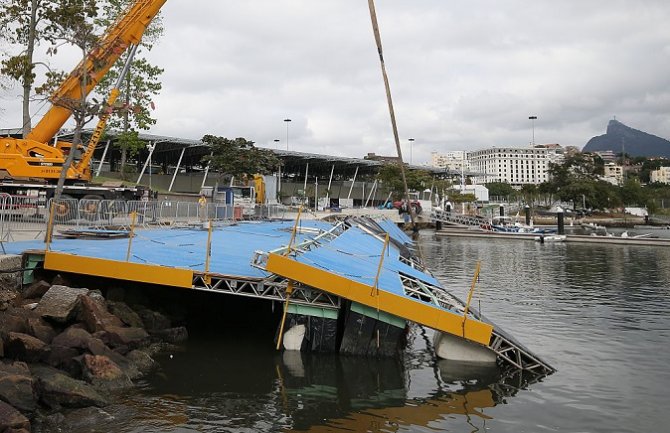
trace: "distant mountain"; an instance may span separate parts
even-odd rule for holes
[[[629,127],[616,120],[610,120],[608,124],[606,134],[594,137],[590,139],[583,149],[583,152],[593,152],[610,150],[617,154],[622,152],[622,148],[625,153],[631,156],[660,157],[670,158],[670,141]]]

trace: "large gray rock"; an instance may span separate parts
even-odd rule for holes
[[[33,336],[39,339],[45,343],[50,344],[55,336],[56,336],[56,332],[50,324],[41,318],[37,317],[32,318],[28,318],[27,323],[28,333]]]
[[[20,288],[22,280],[22,272],[0,273],[0,290],[3,289],[16,290]],[[21,255],[14,255],[0,254],[0,270],[6,271],[10,270],[19,269],[22,267],[22,259]]]
[[[31,369],[37,381],[36,389],[41,401],[46,405],[52,408],[65,407],[103,406],[107,404],[107,400],[101,395],[91,386],[85,382],[71,378],[59,370],[50,367],[40,366],[32,366]]]
[[[53,346],[59,346],[80,349],[86,349],[88,346],[88,342],[92,337],[90,333],[78,325],[74,325],[69,327],[52,339],[51,344]]]
[[[143,308],[138,311],[139,316],[140,316],[146,330],[149,331],[159,330],[169,328],[171,327],[171,322],[169,318],[163,314],[159,312]]]
[[[88,296],[80,296],[80,312],[79,316],[81,320],[86,326],[88,330],[92,333],[105,330],[109,327],[121,327],[125,324],[117,317],[108,312],[103,299],[94,299]]]
[[[48,291],[51,286],[52,285],[42,279],[33,283],[27,287],[23,291],[23,297],[27,299],[32,299],[41,297]]]
[[[98,389],[107,390],[111,390],[131,387],[132,383],[129,377],[123,372],[121,368],[108,357],[101,355],[94,355],[84,354],[82,362],[82,375],[85,380],[93,385]]]
[[[156,368],[157,364],[156,362],[149,354],[142,350],[133,350],[126,355],[127,360],[131,361],[136,367],[142,375],[146,375]]]
[[[12,406],[4,402],[0,401],[0,432],[4,432],[13,430],[18,431],[25,429],[26,431],[30,431],[30,423],[28,419]]]
[[[151,335],[160,339],[165,342],[175,344],[184,342],[188,340],[188,330],[182,326],[180,327],[169,328],[165,329],[152,331]]]
[[[40,340],[30,335],[21,333],[10,332],[8,335],[5,348],[4,348],[6,357],[28,362],[36,362],[41,360],[45,352],[46,344]]]
[[[27,318],[33,315],[31,311],[21,308],[10,308],[5,311],[0,311],[0,333],[5,334],[11,332],[15,332],[28,333]]]
[[[101,333],[102,341],[112,348],[123,348],[134,349],[142,346],[146,344],[149,336],[145,330],[141,328],[131,327],[117,327],[111,326]]]
[[[94,355],[104,356],[110,359],[131,379],[135,379],[140,378],[143,374],[138,365],[130,357],[126,357],[108,347],[98,338],[92,338],[88,343],[88,351]]]
[[[14,301],[19,295],[17,291],[10,289],[0,288],[0,311],[4,311],[8,309],[12,305]]]
[[[21,411],[26,412],[33,412],[36,408],[37,403],[33,388],[33,380],[26,364],[22,362],[16,362],[12,364],[7,364],[0,362],[0,400],[4,401]]]
[[[142,320],[139,315],[124,302],[116,301],[107,301],[107,305],[110,312],[116,316],[127,325],[133,327],[144,327]]]
[[[61,285],[53,285],[44,295],[40,301],[35,311],[44,318],[59,323],[66,323],[75,317],[77,313],[77,308],[79,304],[79,296],[88,294],[89,290],[84,288],[73,288]]]
[[[51,366],[65,371],[74,376],[79,376],[81,373],[81,366],[75,360],[76,357],[80,356],[80,352],[75,348],[59,346],[52,346],[47,355],[45,362]]]

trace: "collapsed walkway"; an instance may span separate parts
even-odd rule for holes
[[[287,221],[238,222],[208,229],[207,224],[186,228],[141,230],[129,237],[111,236],[102,229],[98,239],[90,229],[85,237],[56,237],[48,247],[40,240],[5,243],[7,253],[24,254],[32,265],[41,262],[46,270],[243,296],[284,302],[287,310],[296,316],[316,316],[336,327],[338,314],[345,310],[357,313],[351,323],[362,323],[361,318],[369,318],[373,323],[364,338],[375,339],[372,329],[376,329],[376,346],[380,347],[380,328],[390,337],[401,335],[407,322],[414,322],[494,351],[499,365],[533,372],[542,375],[552,373],[554,369],[474,310],[466,311],[465,303],[452,295],[417,259],[412,250],[412,241],[392,221],[363,218],[349,218],[335,223],[315,220]],[[343,337],[350,345],[375,343],[360,340],[360,330],[348,334],[346,329]]]

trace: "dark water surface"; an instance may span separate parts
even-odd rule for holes
[[[438,431],[457,432],[658,432],[670,429],[670,248],[533,243],[527,241],[436,238],[428,231],[420,237],[421,254],[438,278],[458,296],[465,297],[478,259],[483,262],[474,302],[486,315],[559,370],[554,374],[532,384],[521,376],[501,376],[495,371],[475,371],[434,359],[430,346],[432,332],[415,326],[411,331],[410,342],[403,360],[378,360],[337,356],[310,356],[274,352],[272,345],[273,330],[224,327],[194,336],[183,351],[160,357],[161,370],[119,404],[105,410],[108,415],[97,415],[95,426],[72,426],[72,431],[165,432],[434,432]]]

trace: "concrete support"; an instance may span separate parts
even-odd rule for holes
[[[356,303],[352,302],[349,309],[345,314],[344,329],[339,351],[344,354],[390,357],[396,356],[402,347],[405,336],[405,320],[387,313]]]
[[[347,199],[350,199],[351,195],[356,179],[359,167],[357,166],[355,170],[355,172],[349,192],[347,196]]]
[[[277,199],[280,204],[281,202],[281,179],[282,175],[281,170],[281,163],[278,167],[277,186],[277,195],[278,195]]]
[[[181,152],[174,172],[170,183],[168,191],[171,192],[177,175],[179,171],[181,162],[183,158],[185,151],[186,148],[184,147]]]
[[[337,345],[337,323],[338,311],[334,309],[322,308],[310,306],[294,304],[290,304],[288,310],[286,321],[286,328],[282,340],[282,346],[284,350],[291,351],[321,352],[332,353],[336,351]]]
[[[145,162],[136,182],[137,183],[139,184],[141,180],[152,157],[153,152],[155,148],[156,143],[155,142],[151,142],[148,146],[149,150],[149,154]]]
[[[376,178],[375,180],[368,196],[363,207],[367,207],[368,203],[376,189],[378,180]]]
[[[450,334],[436,331],[433,340],[435,351],[437,356],[442,359],[464,363],[487,364],[491,364],[495,365],[497,357],[496,353],[489,348],[479,344],[471,342],[460,337]]]
[[[330,194],[332,182],[333,175],[334,173],[335,166],[334,163],[331,167],[331,171],[328,184],[326,196],[326,203],[327,207],[330,207]]]
[[[205,170],[201,186],[201,191],[204,187],[208,176],[209,168],[210,170],[211,160],[207,165],[205,169]],[[214,153],[210,153],[210,157],[212,154]],[[231,181],[232,183],[232,180]]]
[[[99,163],[98,167],[96,171],[96,176],[100,176],[101,171],[111,142],[111,140],[107,140],[105,147],[103,151],[103,154]]]
[[[303,193],[305,196],[306,199],[306,190],[308,174],[309,167],[309,163],[306,163],[305,174],[303,190]]]

